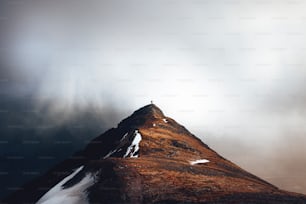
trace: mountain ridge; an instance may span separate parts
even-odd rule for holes
[[[67,199],[72,203],[232,203],[263,203],[306,203],[306,199],[304,195],[286,192],[248,172],[226,159],[210,148],[202,141],[173,119],[166,117],[160,109],[154,104],[150,104],[137,110],[130,116],[121,121],[116,128],[112,128],[95,138],[82,150],[54,167],[44,175],[25,185],[21,190],[16,192],[3,201],[6,203],[18,203],[23,202],[43,204],[54,203],[60,199]]]

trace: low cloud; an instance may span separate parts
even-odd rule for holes
[[[250,171],[286,189],[305,193],[305,153],[302,146],[306,143],[304,137],[306,130],[304,126],[305,116],[305,45],[304,7],[302,3],[296,2],[288,7],[288,2],[271,2],[263,4],[257,1],[244,3],[209,1],[211,2],[165,1],[95,1],[31,1],[0,1],[0,28],[1,32],[0,45],[0,91],[1,151],[3,171],[9,171],[7,178],[12,178],[19,173],[11,171],[21,161],[3,159],[10,155],[27,155],[24,164],[30,165],[29,161],[38,152],[48,155],[53,153],[57,155],[54,162],[63,159],[77,149],[83,147],[85,142],[111,127],[138,108],[147,104],[152,100],[168,115],[184,125],[221,154]],[[70,141],[53,152],[54,141]],[[49,166],[47,164],[37,168],[41,172]],[[29,145],[38,140],[40,145]]]

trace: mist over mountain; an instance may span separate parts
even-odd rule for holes
[[[0,170],[1,174],[0,195],[1,197],[14,191],[24,183],[44,173],[47,169],[66,158],[85,146],[90,140],[102,131],[107,129],[115,124],[124,115],[124,111],[114,110],[111,105],[104,108],[89,107],[85,109],[75,108],[73,113],[69,110],[58,113],[53,113],[47,103],[44,107],[37,106],[34,98],[30,96],[22,97],[6,97],[1,100],[0,125],[1,123],[0,133],[1,137],[0,142]]]
[[[305,3],[301,1],[215,1],[170,1],[166,0],[147,1],[131,0],[124,2],[117,0],[64,0],[36,0],[10,1],[0,0],[0,148],[0,190],[0,195],[11,192],[23,183],[44,172],[54,164],[72,154],[75,150],[83,148],[88,141],[139,107],[153,100],[166,112],[214,149],[245,169],[284,189],[297,192],[306,193],[305,127],[306,111],[305,33]],[[41,154],[46,162],[35,162]],[[29,168],[27,164],[33,164],[33,168]]]

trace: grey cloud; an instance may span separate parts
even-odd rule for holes
[[[66,133],[78,143],[68,151],[83,147],[80,140],[85,134],[88,139],[106,128],[113,126],[123,117],[153,99],[167,114],[177,120],[222,154],[258,175],[269,179],[277,170],[282,176],[290,178],[293,166],[295,174],[302,177],[306,167],[302,162],[296,163],[291,161],[305,160],[305,155],[300,146],[306,143],[304,139],[305,104],[304,37],[304,16],[305,4],[298,2],[289,6],[287,1],[262,3],[257,1],[240,2],[210,1],[201,2],[195,1],[103,1],[28,1],[1,1],[0,30],[1,55],[0,90],[2,101],[0,109],[2,126],[17,126],[23,124],[38,126],[31,131],[35,133],[35,138],[47,138],[58,137]],[[305,193],[305,184],[302,179],[293,180],[302,188],[297,188],[280,180],[273,178],[269,180],[285,188]],[[60,133],[56,136],[56,131],[44,132],[40,130],[45,124],[57,126]],[[18,132],[20,141],[30,132]],[[72,127],[82,127],[84,135]],[[27,117],[33,109],[38,113]],[[23,111],[14,114],[19,108]]]

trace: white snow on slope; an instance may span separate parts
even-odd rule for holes
[[[142,139],[141,134],[137,131],[139,130],[135,130],[134,135],[135,135],[133,140],[131,144],[127,149],[127,151],[124,156],[124,158],[128,156],[132,157],[133,158],[137,158],[138,156],[138,154],[136,154],[139,150],[139,144]]]
[[[110,151],[108,154],[103,157],[103,159],[105,159],[109,157],[114,153],[117,152],[117,149]]]
[[[124,140],[128,134],[128,132],[125,134],[124,134],[120,141],[120,142]]]
[[[87,199],[87,194],[85,190],[89,187],[94,184],[94,175],[91,173],[86,174],[86,176],[80,181],[76,184],[70,187],[63,189],[63,185],[72,178],[83,169],[84,166],[81,166],[71,174],[63,179],[62,181],[57,184],[39,199],[36,204],[64,204],[62,203],[71,204],[85,204],[89,203]]]
[[[167,119],[164,118],[163,121],[166,123],[168,123]]]
[[[205,159],[201,159],[201,160],[190,161],[191,166],[192,165],[199,164],[207,163],[211,161]]]
[[[108,154],[103,157],[103,159],[105,159],[109,157],[116,152],[122,151],[121,150],[120,148],[119,150],[117,149],[118,147],[114,150],[111,150]],[[129,132],[125,133],[121,139],[120,138],[120,142],[121,142],[127,137],[128,133]]]

